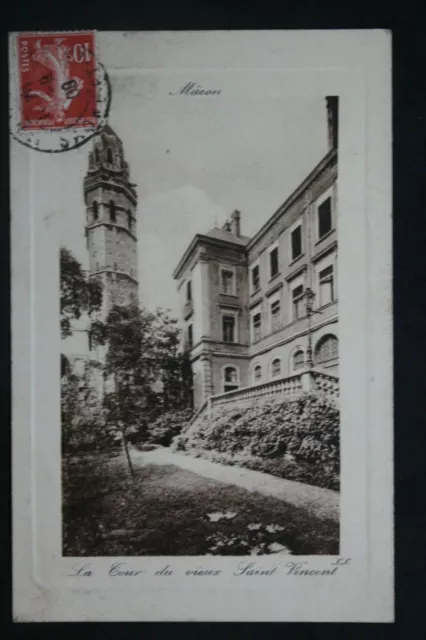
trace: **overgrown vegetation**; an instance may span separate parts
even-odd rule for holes
[[[185,430],[173,441],[173,449],[227,464],[235,464],[262,471],[286,478],[333,489],[339,489],[340,449],[339,409],[329,400],[314,394],[307,394],[295,400],[281,401],[277,400],[245,408],[221,408],[215,411],[211,417],[205,416]]]
[[[208,479],[170,465],[165,466],[149,465],[135,467],[135,476],[132,481],[127,473],[124,455],[122,451],[120,456],[112,458],[106,455],[86,456],[72,459],[70,465],[62,470],[69,476],[65,479],[63,549],[64,556],[119,556],[230,555],[237,556],[281,553],[297,555],[314,554],[334,555],[339,553],[339,524],[334,520],[317,518],[306,510],[287,504],[280,500]]]
[[[271,498],[219,483],[173,467],[133,468],[128,443],[167,446],[172,443],[176,450],[230,464],[236,464],[325,487],[337,488],[339,472],[339,415],[335,406],[313,395],[290,402],[275,402],[244,409],[222,409],[214,413],[213,420],[203,419],[186,428],[192,414],[190,407],[191,370],[188,358],[179,351],[180,335],[176,320],[161,308],[151,312],[134,304],[112,308],[104,323],[98,320],[103,297],[99,281],[90,279],[70,252],[64,249],[61,253],[61,334],[64,339],[73,335],[73,321],[86,317],[91,346],[103,345],[107,353],[104,366],[88,360],[80,370],[62,354],[61,359],[61,387],[63,475],[63,550],[65,555],[241,555],[267,553],[338,554],[338,524],[331,520],[320,520],[305,511]]]
[[[98,365],[89,361],[85,365],[83,371],[78,373],[68,372],[61,377],[61,413],[62,453],[65,458],[81,453],[91,451],[102,451],[116,445],[116,439],[114,429],[108,428],[105,423],[105,415],[100,397],[92,381],[99,372]]]
[[[191,371],[187,356],[179,352],[180,334],[176,320],[165,310],[159,308],[152,312],[133,304],[112,307],[104,323],[98,319],[102,303],[102,286],[96,278],[90,278],[69,250],[62,248],[60,252],[61,282],[61,334],[64,339],[74,334],[73,322],[85,317],[90,346],[104,345],[106,352],[105,363],[86,361],[83,370],[76,368],[65,355],[61,354],[62,453],[66,458],[79,452],[104,449],[122,442],[128,455],[127,440],[143,442],[160,440],[168,442],[178,433],[176,418],[169,420],[170,426],[162,416],[189,415]],[[128,454],[129,468],[132,472],[131,460]]]
[[[150,426],[163,416],[188,409],[189,399],[188,359],[178,352],[180,338],[176,320],[163,310],[158,308],[153,314],[134,305],[113,307],[106,320],[106,343],[108,347],[104,372],[106,378],[109,383],[104,397],[107,424],[116,428],[120,433],[126,448],[129,435],[132,441],[146,442],[150,439]],[[130,466],[130,456],[126,449]]]
[[[73,333],[73,321],[78,320],[86,314],[88,321],[88,331],[94,344],[102,344],[104,340],[104,324],[98,320],[97,315],[101,308],[103,295],[101,282],[96,278],[90,278],[84,271],[80,263],[68,249],[61,247],[60,252],[60,325],[62,338],[70,337]]]
[[[180,434],[189,421],[194,412],[190,409],[184,409],[176,411],[170,411],[160,416],[151,424],[147,428],[147,437],[148,441],[166,447],[170,446],[174,438]]]

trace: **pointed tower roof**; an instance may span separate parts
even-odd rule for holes
[[[106,134],[115,138],[122,144],[122,140],[121,139],[115,131],[107,121],[103,128],[100,131],[98,135]]]

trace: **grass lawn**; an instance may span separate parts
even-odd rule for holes
[[[71,462],[63,475],[63,554],[67,556],[216,555],[257,555],[281,551],[296,554],[339,554],[339,529],[336,521],[320,520],[303,510],[276,499],[203,477],[172,465],[149,465],[137,468],[134,481],[128,474],[124,455],[114,458],[103,455],[81,457]]]

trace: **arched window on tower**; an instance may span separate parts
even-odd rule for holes
[[[107,146],[106,151],[106,162],[110,164],[113,164],[113,156],[111,147]]]
[[[237,368],[233,366],[226,366],[223,371],[223,391],[226,392],[234,390],[239,388],[239,373]]]
[[[95,163],[98,164],[100,159],[99,156],[99,151],[97,147],[96,146],[94,153]]]
[[[95,220],[97,220],[99,216],[99,206],[97,201],[95,199],[92,204],[93,218]]]
[[[110,200],[109,205],[110,221],[112,222],[116,222],[116,208],[115,204],[113,200]]]
[[[329,361],[334,360],[338,358],[338,338],[330,333],[319,340],[316,346],[315,351],[315,364],[323,364]]]

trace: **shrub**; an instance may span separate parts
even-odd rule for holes
[[[172,411],[165,413],[155,420],[152,424],[147,426],[147,441],[164,446],[169,446],[174,438],[180,434],[182,430],[188,423],[192,415],[192,410],[188,409],[183,409],[185,410]]]
[[[174,450],[187,452],[193,455],[201,455],[209,453],[224,454],[228,465],[233,458],[235,463],[245,466],[253,465],[260,470],[267,470],[267,462],[275,469],[269,473],[333,488],[338,484],[340,447],[339,437],[340,425],[338,407],[326,398],[313,394],[306,394],[295,400],[274,400],[248,407],[220,408],[214,412],[210,419],[206,416],[192,424],[173,441]],[[290,465],[289,458],[293,461]]]

